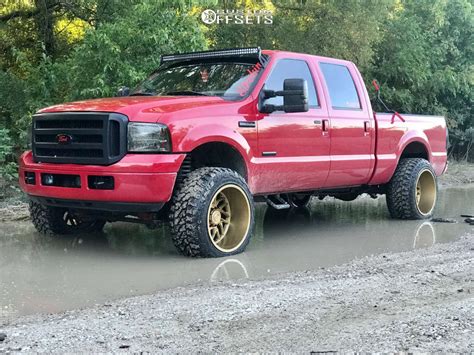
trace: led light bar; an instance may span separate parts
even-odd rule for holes
[[[203,59],[225,57],[233,57],[237,56],[248,57],[253,57],[259,60],[263,65],[263,61],[260,47],[247,47],[249,48],[227,49],[223,50],[207,51],[194,52],[178,54],[162,55],[161,58],[161,63],[176,61],[181,61],[199,59]]]

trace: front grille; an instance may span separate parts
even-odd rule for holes
[[[112,113],[88,112],[65,112],[63,113],[56,113],[36,114],[33,119],[33,154],[35,162],[62,163],[108,165],[117,162],[125,155],[127,146],[126,137],[126,127],[128,120],[124,115]]]

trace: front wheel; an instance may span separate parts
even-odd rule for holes
[[[431,217],[437,200],[437,181],[436,176],[430,164],[427,160],[420,158],[407,158],[401,160],[388,186],[386,198],[388,208],[392,218],[405,219],[423,219]]]
[[[48,206],[32,201],[29,204],[30,218],[37,231],[46,235],[67,235],[84,233],[101,232],[105,224],[105,221],[91,217],[82,216],[67,209]]]
[[[170,217],[172,238],[177,249],[186,256],[212,257],[219,257],[237,254],[244,251],[250,240],[254,223],[254,208],[251,194],[244,179],[234,171],[226,168],[201,168],[192,172],[177,191],[172,201]]]

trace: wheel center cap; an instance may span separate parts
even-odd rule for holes
[[[220,211],[216,210],[214,211],[213,211],[211,215],[211,219],[212,223],[216,225],[220,223],[221,221],[221,215]]]

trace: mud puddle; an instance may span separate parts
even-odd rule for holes
[[[7,222],[0,225],[0,324],[22,315],[40,312],[49,313],[106,302],[116,299],[199,282],[216,282],[246,278],[257,278],[276,273],[305,270],[341,264],[366,255],[403,251],[430,246],[434,244],[453,241],[472,229],[459,215],[474,212],[474,187],[441,190],[435,217],[455,218],[459,223],[451,224],[423,221],[396,221],[389,218],[383,197],[376,200],[365,197],[349,202],[313,199],[310,209],[299,211],[274,211],[261,204],[257,208],[255,236],[244,254],[222,259],[192,259],[179,256],[170,241],[168,228],[150,230],[139,225],[123,224],[108,225],[102,234],[52,240],[39,237],[29,222]]]

